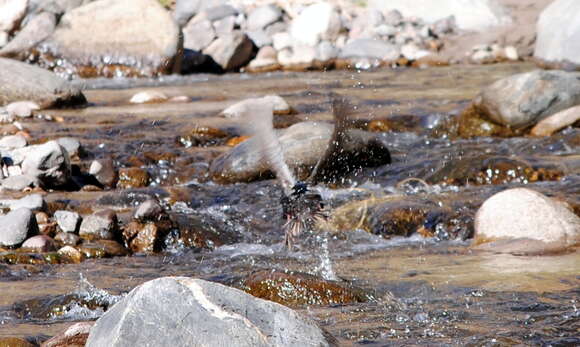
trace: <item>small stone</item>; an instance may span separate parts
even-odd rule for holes
[[[143,103],[158,103],[166,101],[168,98],[164,93],[157,91],[144,91],[136,94],[131,97],[130,102],[133,103],[139,104]]]
[[[13,102],[7,105],[6,109],[10,115],[20,118],[30,118],[34,110],[39,110],[40,106],[36,102],[28,101],[20,101],[16,102]]]
[[[129,246],[132,252],[137,253],[153,253],[161,249],[163,236],[165,235],[153,222],[148,222],[144,224],[137,222],[131,222],[125,226],[123,233],[123,237],[125,241]]]
[[[111,188],[115,186],[117,182],[118,178],[118,173],[115,168],[112,158],[101,158],[93,161],[89,168],[89,174],[93,175],[102,186],[106,187]]]
[[[494,60],[494,56],[493,52],[486,50],[478,50],[472,54],[470,58],[472,62],[477,63],[485,63],[490,62]]]
[[[119,171],[119,179],[117,183],[117,188],[124,189],[144,187],[148,186],[150,179],[150,175],[146,170],[139,168],[133,167],[128,168],[121,168]]]
[[[549,136],[561,129],[580,121],[580,106],[575,106],[556,113],[542,120],[535,125],[531,130],[530,134],[534,136]]]
[[[64,232],[75,233],[80,225],[81,218],[79,214],[71,211],[59,210],[54,213],[54,217],[60,229]]]
[[[290,29],[291,35],[297,44],[302,44],[308,46],[315,46],[321,40],[328,40],[332,41],[336,39],[342,28],[341,18],[333,5],[325,2],[320,2],[311,5],[303,9],[297,17],[292,21]]]
[[[117,230],[117,215],[113,210],[108,209],[104,210],[98,211],[91,215],[84,217],[80,225],[79,236],[84,239],[93,240],[111,240],[115,238],[115,234]]]
[[[238,12],[233,6],[229,5],[217,5],[219,6],[214,6],[206,9],[205,14],[207,19],[213,22],[224,18],[230,16],[236,16]]]
[[[351,41],[344,46],[340,52],[339,57],[348,59],[357,58],[371,58],[383,61],[393,61],[399,58],[400,52],[396,46],[382,41],[370,39],[359,39]]]
[[[24,208],[19,208],[19,209],[12,211],[7,214],[0,217],[0,246],[7,246],[11,247],[19,245],[26,240],[26,238],[30,235],[38,234],[38,226],[34,214],[30,209]]]
[[[504,53],[506,58],[510,60],[516,61],[519,60],[519,56],[517,50],[514,46],[506,46],[504,49]]]
[[[280,51],[284,49],[291,48],[293,44],[293,40],[291,35],[287,32],[281,32],[274,34],[272,37],[273,46],[276,51]]]
[[[249,31],[262,30],[267,26],[281,19],[282,17],[282,12],[278,6],[272,4],[268,4],[270,5],[261,6],[254,9],[249,13],[247,20],[247,27]]]
[[[0,346],[11,347],[33,347],[37,346],[24,339],[25,338],[11,337],[0,337]]]
[[[257,31],[246,32],[246,33],[250,39],[251,39],[255,46],[259,48],[272,45],[273,42],[271,37],[263,31],[259,30]]]
[[[21,248],[29,249],[38,252],[49,252],[55,250],[54,243],[53,239],[45,235],[37,235],[29,238],[22,244]]]
[[[57,139],[58,144],[65,148],[70,157],[75,157],[79,155],[81,147],[80,141],[75,138],[69,137],[63,137]]]
[[[252,98],[244,100],[230,106],[220,113],[227,118],[237,118],[249,107],[257,102],[261,102],[263,100],[272,104],[274,109],[274,114],[289,114],[291,111],[291,109],[287,102],[281,97],[277,95],[268,95],[261,98]]]
[[[45,224],[50,222],[48,214],[44,212],[36,212],[35,214],[35,218],[38,224]]]
[[[57,254],[69,261],[71,263],[78,263],[82,262],[85,257],[84,256],[81,252],[74,247],[70,245],[66,245],[61,248],[57,251]]]
[[[80,237],[75,234],[67,232],[60,232],[54,237],[54,241],[63,245],[65,245],[76,246],[80,241]]]
[[[77,247],[86,258],[101,258],[108,257],[123,256],[128,255],[129,251],[116,241],[112,240],[97,240],[90,242],[86,242]]]
[[[247,70],[251,72],[261,72],[274,71],[280,68],[280,66],[278,63],[276,50],[270,46],[263,46],[258,52],[255,59],[252,60],[247,67]]]
[[[213,22],[213,27],[218,37],[225,35],[231,34],[233,32],[235,24],[236,18],[235,16],[229,16]]]
[[[135,210],[133,216],[134,219],[143,221],[145,220],[149,220],[153,221],[157,220],[164,211],[160,204],[155,200],[149,199],[139,205]]]
[[[247,64],[250,60],[252,55],[253,45],[252,41],[244,34],[239,31],[235,31],[230,34],[224,35],[212,42],[207,48],[203,50],[203,53],[211,56],[216,63],[225,71],[233,71]]]
[[[6,136],[0,139],[0,149],[4,149],[8,150],[25,147],[27,144],[27,139],[23,136],[19,134],[17,135],[12,135]]]
[[[0,45],[0,56],[16,56],[33,48],[38,44],[48,38],[54,31],[56,27],[56,17],[54,13],[46,12],[41,12],[27,21],[25,25],[7,45]],[[0,36],[3,34],[0,31]]]

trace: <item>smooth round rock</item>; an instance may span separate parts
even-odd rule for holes
[[[72,233],[76,232],[79,226],[81,219],[80,215],[78,213],[70,211],[59,210],[54,213],[54,217],[60,229],[64,232]]]
[[[47,252],[55,250],[54,244],[54,240],[48,236],[44,235],[37,235],[29,238],[23,243],[21,247],[24,248],[33,250],[37,252]]]
[[[16,246],[24,242],[29,235],[33,235],[38,233],[38,227],[34,213],[30,209],[24,208],[19,208],[18,210],[12,211],[5,215],[0,217],[0,246]]]

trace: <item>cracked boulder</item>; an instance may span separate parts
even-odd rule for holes
[[[91,330],[86,346],[124,346],[135,345],[168,346],[329,346],[334,345],[332,337],[325,333],[311,320],[282,305],[256,298],[239,290],[203,280],[184,277],[164,277],[147,282],[134,289],[125,297],[111,308],[99,319]]]

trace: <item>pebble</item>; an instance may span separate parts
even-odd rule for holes
[[[45,209],[46,204],[42,195],[38,194],[30,194],[18,199],[10,199],[0,200],[0,206],[8,207],[12,210],[20,209],[21,208],[25,208],[34,211],[40,211]]]
[[[156,201],[152,199],[149,199],[139,205],[134,211],[133,218],[137,220],[150,220],[155,221],[164,211],[160,204]]]
[[[15,117],[22,118],[28,118],[32,117],[33,111],[41,109],[37,103],[30,101],[17,101],[19,102],[14,102],[7,105],[6,109],[9,114]]]
[[[79,250],[74,247],[70,245],[65,245],[56,252],[61,256],[61,257],[66,258],[72,263],[79,263],[83,261],[85,257],[84,256]]]
[[[54,239],[55,241],[61,244],[66,245],[76,246],[80,241],[80,237],[75,234],[68,232],[61,232],[55,235]]]
[[[143,103],[157,103],[166,101],[168,98],[164,93],[156,91],[143,91],[133,95],[131,99],[130,98],[130,103],[140,104]]]
[[[12,135],[6,136],[0,139],[0,148],[8,150],[25,147],[27,144],[27,139],[23,136],[19,134],[15,135]]]
[[[54,244],[54,240],[48,236],[44,235],[37,235],[29,238],[23,243],[21,247],[32,250],[36,252],[49,252],[55,250]]]
[[[99,211],[84,217],[80,225],[79,236],[84,239],[93,240],[112,240],[115,236],[117,229],[117,214],[113,211],[108,209]]]

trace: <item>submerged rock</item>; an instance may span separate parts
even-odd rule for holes
[[[475,216],[475,244],[484,244],[482,248],[492,251],[521,254],[540,254],[560,252],[580,244],[580,218],[568,209],[564,204],[533,190],[525,188],[515,188],[506,190],[496,194],[484,202]]]
[[[334,344],[314,322],[281,305],[256,298],[239,290],[202,280],[183,277],[165,277],[144,283],[133,290],[105,313],[91,330],[86,346],[160,345],[182,346],[201,345],[244,346],[303,346],[307,345],[328,346]],[[135,327],[147,327],[141,329]]]
[[[59,210],[54,213],[54,217],[60,229],[64,232],[73,233],[77,231],[80,224],[81,218],[79,214],[73,211],[69,211]]]
[[[121,75],[130,76],[152,76],[171,73],[178,53],[179,39],[179,29],[168,11],[163,8],[157,0],[99,0],[81,6],[65,13],[52,36],[41,44],[40,51],[61,59],[72,65],[72,69],[82,77],[104,76],[109,77]]]
[[[38,104],[41,108],[45,108],[58,106],[83,104],[87,101],[79,88],[73,86],[63,79],[48,71],[41,68],[10,59],[0,58],[0,105],[6,104],[17,101],[26,100],[32,101]]]
[[[580,69],[580,15],[580,2],[573,0],[556,0],[544,9],[540,15],[537,24],[537,37],[534,50],[534,57],[549,65],[564,66],[571,63]]]
[[[80,225],[79,236],[89,240],[110,240],[115,238],[117,230],[117,216],[115,212],[107,209],[95,212],[94,214],[84,217]]]
[[[265,270],[250,275],[243,280],[241,286],[243,290],[256,297],[279,303],[288,306],[294,306],[344,304],[363,302],[367,301],[368,297],[362,290],[333,281],[329,281],[307,274]]]
[[[290,168],[303,174],[299,176],[307,175],[321,158],[325,152],[333,131],[333,125],[328,123],[302,122],[293,125],[277,133],[284,153],[284,159]],[[218,182],[226,183],[245,182],[255,180],[261,177],[269,177],[269,170],[261,155],[260,151],[256,150],[256,138],[250,138],[214,160],[210,167],[210,176]],[[353,129],[349,129],[343,146],[340,150],[340,158],[341,171],[336,174],[345,174],[357,168],[378,166],[390,163],[390,155],[387,147],[378,134]]]
[[[555,113],[570,107],[580,104],[580,73],[573,73],[561,71],[551,71],[537,70],[531,72],[518,74],[499,80],[482,90],[461,116],[459,131],[460,135],[465,137],[474,136],[482,136],[519,134],[539,121]]]
[[[264,100],[272,103],[273,107],[273,111],[275,115],[277,114],[281,115],[291,113],[292,109],[284,99],[278,95],[268,95],[261,98],[256,99],[252,98],[243,100],[228,107],[220,113],[227,118],[239,118],[242,113],[247,109],[247,107],[251,106],[259,100]]]
[[[32,250],[36,252],[48,252],[55,251],[54,240],[48,236],[44,235],[37,235],[29,238],[23,243],[21,247],[23,248]]]
[[[536,136],[549,136],[558,131],[568,126],[580,123],[580,104],[579,106],[575,106],[556,113],[542,120],[535,125],[531,130],[530,134]]]

